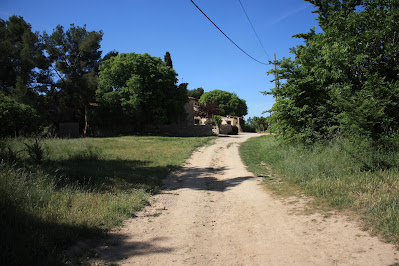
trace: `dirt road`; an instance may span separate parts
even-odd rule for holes
[[[122,230],[111,233],[111,238],[99,251],[100,257],[104,263],[116,262],[123,265],[255,265],[390,265],[399,262],[399,255],[394,246],[380,242],[376,237],[372,237],[366,232],[360,230],[357,224],[342,216],[314,214],[306,215],[295,212],[301,205],[301,200],[297,203],[274,199],[261,187],[261,179],[254,176],[246,170],[239,156],[238,144],[255,135],[248,134],[219,138],[214,145],[202,148],[195,152],[180,171],[170,176],[165,183],[165,190],[152,199],[152,204],[134,218],[126,221]]]

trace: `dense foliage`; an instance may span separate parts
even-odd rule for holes
[[[184,105],[187,101],[187,83],[177,84],[177,74],[174,70],[170,53],[166,52],[164,60],[147,55],[121,54],[114,50],[109,52],[102,58],[101,43],[103,32],[86,30],[86,24],[82,27],[71,24],[69,28],[58,25],[51,34],[32,32],[31,25],[18,16],[11,16],[8,21],[0,20],[0,107],[2,111],[2,136],[13,136],[21,134],[36,133],[47,134],[48,130],[55,131],[61,122],[78,122],[80,131],[83,136],[88,132],[95,135],[94,131],[102,127],[111,128],[121,123],[128,124],[132,130],[146,124],[156,123],[161,124],[175,122],[185,117]],[[100,66],[102,74],[100,87],[98,85]],[[130,66],[125,68],[125,63]]]
[[[269,129],[270,122],[269,121],[270,117],[259,117],[255,116],[253,117],[248,117],[243,123],[242,127],[245,132],[264,132]]]
[[[241,117],[246,115],[248,111],[247,108],[246,101],[238,97],[235,93],[231,93],[226,91],[218,90],[212,90],[214,91],[207,92],[202,95],[199,101],[201,103],[209,103],[218,105],[220,111],[220,115],[225,116],[229,115],[233,116],[237,116]]]
[[[196,89],[190,90],[188,92],[188,96],[191,97],[195,98],[195,99],[199,100],[204,93],[204,89],[201,87]]]
[[[31,106],[20,103],[13,99],[7,96],[2,92],[0,92],[0,137],[15,136],[21,134],[28,134],[34,132],[37,121],[37,113]]]
[[[327,1],[309,0],[317,9],[319,25],[323,32],[317,34],[314,28],[308,33],[293,36],[304,39],[304,44],[291,49],[296,59],[284,58],[276,62],[278,66],[277,72],[273,70],[268,73],[277,75],[279,85],[270,92],[276,97],[276,103],[272,108],[274,125],[285,139],[309,142],[325,139],[331,139],[339,135],[353,135],[362,136],[377,141],[385,140],[399,130],[399,2],[392,0],[360,1],[345,1],[333,0]]]
[[[161,123],[162,124],[174,122],[185,117],[184,104],[188,101],[186,85],[177,86],[177,73],[159,58],[150,56],[149,54],[139,54],[131,53],[129,54],[120,54],[103,62],[100,67],[98,89],[96,93],[103,108],[105,108],[116,117],[141,124]]]
[[[6,21],[0,19],[0,80],[1,136],[14,136],[20,134],[28,134],[36,131],[38,127],[44,120],[38,118],[46,116],[45,97],[39,93],[45,91],[47,86],[50,82],[48,76],[48,61],[43,51],[44,47],[43,38],[36,32],[32,32],[30,25],[24,21],[22,17],[12,16]]]
[[[82,27],[75,26],[72,24],[70,28],[66,30],[61,26],[58,26],[51,35],[44,34],[46,42],[46,50],[53,69],[55,73],[51,90],[49,94],[52,99],[53,105],[51,109],[52,117],[55,117],[57,122],[72,121],[78,121],[83,125],[85,108],[94,98],[97,85],[97,72],[102,53],[99,49],[103,34],[101,31],[87,31],[86,26]]]
[[[167,66],[171,68],[173,68],[173,64],[170,53],[168,52],[166,52],[164,57],[164,61],[166,65]]]
[[[27,104],[31,101],[36,91],[40,91],[43,82],[48,83],[46,70],[48,69],[48,64],[43,52],[43,40],[37,32],[32,33],[30,24],[24,21],[22,17],[15,16],[11,16],[8,21],[0,20],[0,90],[21,102]]]

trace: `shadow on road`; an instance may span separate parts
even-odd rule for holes
[[[125,235],[119,234],[114,234],[112,239],[108,240],[104,251],[102,255],[102,259],[106,262],[111,263],[115,261],[122,261],[130,257],[139,256],[157,253],[170,253],[175,249],[168,247],[161,247],[158,243],[169,239],[165,237],[156,237],[151,239],[147,241],[127,241],[130,239],[134,239],[136,237],[129,237],[129,238]],[[107,252],[108,247],[111,247],[110,252]]]
[[[164,189],[171,190],[186,188],[197,190],[201,190],[216,191],[222,192],[227,190],[240,184],[245,181],[256,177],[252,176],[239,176],[234,178],[224,179],[222,177],[224,171],[229,170],[225,167],[209,168],[204,168],[188,167],[182,169],[176,173],[172,174],[165,182]]]

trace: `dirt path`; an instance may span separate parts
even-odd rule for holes
[[[248,134],[223,138],[218,138],[214,145],[202,148],[193,154],[182,169],[167,179],[164,192],[155,196],[152,200],[152,205],[148,207],[135,218],[126,221],[122,230],[111,233],[111,238],[99,251],[100,257],[104,263],[116,262],[123,265],[237,265],[390,265],[398,262],[399,256],[393,245],[381,243],[376,237],[370,237],[368,233],[360,230],[356,224],[345,217],[335,215],[325,216],[319,214],[305,215],[292,212],[302,204],[292,204],[272,198],[261,186],[261,179],[254,176],[246,170],[239,156],[238,144],[255,135]]]

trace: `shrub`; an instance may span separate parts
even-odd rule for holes
[[[35,164],[41,164],[45,156],[45,149],[42,144],[37,140],[39,139],[35,139],[35,140],[32,144],[28,143],[24,143],[27,149],[28,154]]]
[[[20,135],[32,133],[36,130],[37,120],[38,117],[35,110],[31,107],[27,105],[19,103],[13,99],[7,96],[0,92],[0,137]]]
[[[11,148],[5,140],[1,140],[0,143],[0,163],[4,162],[5,163],[14,164],[18,162],[19,161],[18,154],[19,152],[16,151]]]
[[[236,126],[232,126],[232,130],[230,134],[233,135],[237,135],[238,133],[238,127]]]

